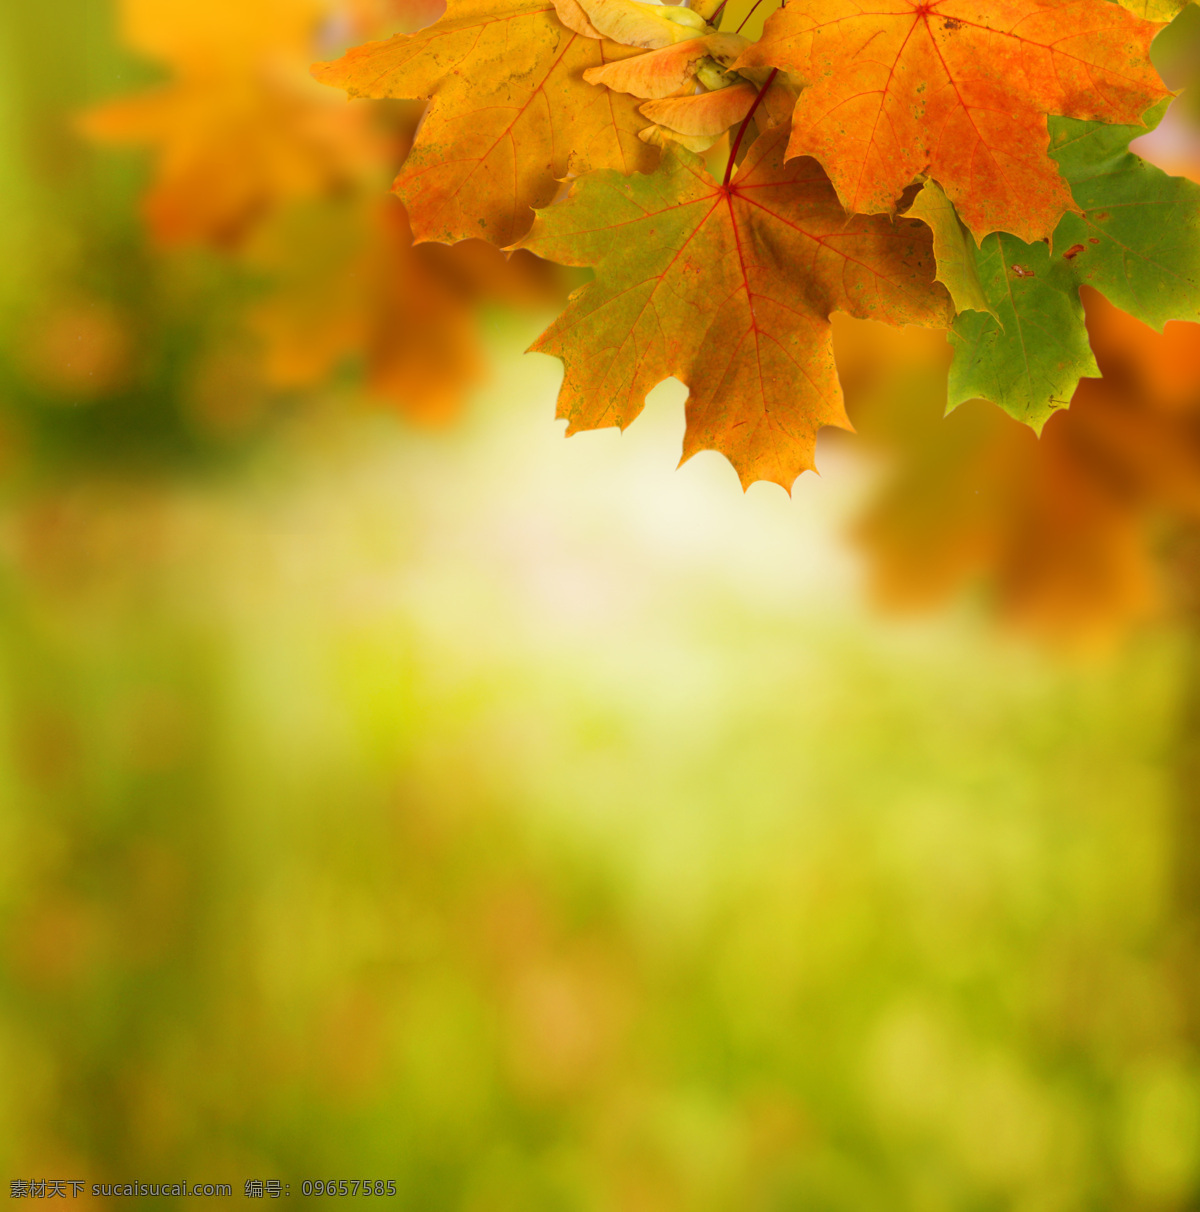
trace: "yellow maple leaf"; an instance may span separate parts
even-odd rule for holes
[[[415,238],[449,243],[478,236],[504,247],[524,235],[533,220],[533,208],[547,205],[568,173],[609,168],[625,173],[652,168],[658,153],[637,137],[647,121],[638,114],[636,99],[586,84],[583,72],[631,54],[628,48],[567,29],[548,0],[452,0],[444,17],[428,29],[351,49],[341,60],[317,65],[313,74],[324,83],[346,89],[351,96],[432,100],[394,188],[409,210]]]

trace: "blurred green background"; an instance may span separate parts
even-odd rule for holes
[[[5,5],[0,32],[0,1168],[9,1178],[221,1182],[310,1179],[395,1178],[402,1208],[472,1212],[745,1210],[971,1212],[1197,1208],[1200,1197],[1200,1067],[1192,912],[1179,871],[1190,828],[1180,811],[1191,643],[1186,622],[1144,628],[1097,657],[1064,659],[994,630],[979,596],[901,624],[867,608],[859,560],[843,537],[878,475],[847,441],[822,445],[823,477],[741,493],[732,469],[709,453],[676,471],[683,389],[664,385],[635,427],[562,440],[552,418],[558,363],[521,353],[550,313],[492,306],[480,320],[491,373],[454,427],[427,431],[366,403],[351,368],[309,389],[279,390],[262,381],[240,310],[260,285],[244,264],[210,248],[153,246],[138,212],[148,160],[86,143],[77,115],[163,75],[119,46],[114,9],[98,0]]]

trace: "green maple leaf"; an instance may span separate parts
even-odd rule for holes
[[[975,397],[990,400],[1038,431],[1055,410],[1067,406],[1081,377],[1100,376],[1088,342],[1079,290],[1084,284],[1095,288],[1117,306],[1159,331],[1168,320],[1200,320],[1200,185],[1169,176],[1128,151],[1130,139],[1146,133],[1146,127],[1112,125],[1054,117],[1049,120],[1052,154],[1083,213],[1063,216],[1050,244],[1026,244],[1005,232],[988,235],[975,255],[975,271],[992,314],[977,310],[962,311],[950,332],[956,351],[950,374],[948,408]],[[1145,114],[1147,127],[1157,126],[1167,103],[1162,101]]]
[[[809,157],[784,161],[787,125],[760,136],[728,185],[711,178],[698,156],[670,149],[653,175],[595,172],[577,180],[567,201],[540,211],[524,246],[554,261],[596,267],[596,279],[575,293],[567,309],[532,348],[561,357],[567,365],[558,408],[572,431],[630,423],[639,413],[649,390],[672,374],[690,387],[683,458],[704,449],[718,449],[734,464],[744,485],[762,478],[789,488],[801,471],[812,467],[816,432],[825,425],[848,427],[834,360],[829,316],[834,311],[896,323],[942,327],[953,314],[946,292],[934,282],[930,232],[917,220],[846,215],[821,167]]]

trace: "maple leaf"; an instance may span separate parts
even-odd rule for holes
[[[1073,208],[1070,192],[1048,155],[1047,115],[1128,123],[1168,92],[1147,59],[1150,40],[1160,27],[1104,0],[793,0],[767,20],[763,39],[749,48],[734,66],[772,66],[796,73],[808,83],[797,103],[788,155],[812,155],[824,165],[849,212],[892,213],[904,189],[922,172],[939,183],[977,239],[999,229],[1031,242],[1051,233],[1063,213]]]
[[[1099,375],[1087,335],[1078,291],[1089,284],[1123,310],[1159,331],[1168,320],[1200,320],[1200,185],[1167,175],[1127,150],[1130,138],[1144,133],[1144,128],[1052,119],[1052,151],[1083,213],[1065,215],[1049,243],[1026,244],[1001,232],[985,238],[976,255],[977,273],[993,316],[965,310],[951,330],[956,353],[950,372],[949,407],[971,398],[986,398],[1036,429],[1069,401],[1081,377]],[[1152,126],[1161,116],[1162,104],[1145,115]]]
[[[567,366],[557,411],[570,422],[567,432],[630,423],[642,410],[646,393],[672,374],[690,387],[683,459],[705,449],[719,450],[732,462],[744,486],[761,478],[789,488],[801,471],[812,468],[816,432],[823,426],[849,427],[834,362],[829,317],[836,310],[901,324],[944,325],[952,312],[944,289],[934,283],[930,235],[925,225],[910,220],[845,215],[821,167],[809,158],[784,163],[786,127],[770,131],[755,141],[732,182],[723,185],[708,174],[699,158],[684,150],[665,151],[661,168],[651,175],[593,174],[575,182],[566,201],[542,211],[522,245],[554,261],[595,267],[596,279],[576,292],[566,310],[531,348],[561,357]]]
[[[444,17],[425,30],[354,48],[338,61],[314,66],[314,75],[324,83],[343,88],[352,96],[432,100],[394,188],[407,207],[416,239],[449,242],[480,236],[498,245],[508,245],[528,231],[533,208],[548,204],[567,174],[609,168],[625,173],[652,168],[658,152],[637,137],[648,122],[637,113],[637,99],[586,84],[582,73],[633,53],[618,44],[567,29],[548,0],[452,0]]]

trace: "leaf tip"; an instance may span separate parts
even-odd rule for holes
[[[310,65],[309,72],[313,79],[322,84],[334,87],[345,87],[342,83],[342,75],[338,70],[344,63],[344,57],[341,59],[315,62]]]

